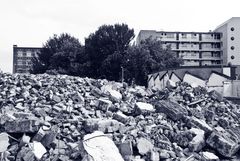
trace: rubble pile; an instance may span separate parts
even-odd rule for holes
[[[106,161],[111,159],[104,159],[103,153],[107,151],[113,150],[119,160],[134,161],[199,161],[240,160],[238,156],[240,145],[240,130],[239,125],[240,109],[238,105],[233,104],[214,91],[208,93],[205,88],[198,87],[194,88],[185,83],[171,84],[165,90],[161,91],[154,89],[147,89],[138,86],[130,87],[125,84],[118,83],[105,80],[98,80],[60,75],[55,76],[43,74],[44,75],[15,75],[0,73],[0,147],[1,159],[12,161],[33,161],[37,160],[48,161],[78,161],[82,160],[89,161]],[[105,144],[103,143],[104,137],[107,138]],[[94,153],[101,157],[93,157]],[[104,145],[109,147],[104,150]]]

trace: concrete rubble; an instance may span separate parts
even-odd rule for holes
[[[148,89],[138,86],[132,87],[121,83],[62,75],[25,75],[0,73],[0,144],[1,159],[8,161],[86,161],[106,161],[114,160],[137,161],[231,161],[240,160],[240,118],[240,107],[225,99],[215,91],[209,92],[205,89],[200,87],[192,87],[186,83],[174,83],[170,82],[168,87],[161,91],[154,89]]]

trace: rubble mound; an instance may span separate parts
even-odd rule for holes
[[[62,75],[25,75],[0,73],[0,146],[1,160],[12,161],[33,161],[37,160],[48,161],[95,161],[92,150],[101,147],[102,152],[104,147],[109,145],[117,154],[121,161],[120,155],[127,161],[195,161],[240,160],[238,156],[240,145],[240,129],[239,125],[240,107],[224,99],[214,91],[208,93],[206,89],[199,87],[193,88],[189,84],[183,83],[179,83],[175,86],[170,86],[162,91],[136,86],[132,87],[121,83]],[[105,145],[101,142],[105,139],[97,137],[104,136],[109,138]],[[99,161],[104,161],[103,153],[99,153],[102,157]],[[97,142],[87,140],[96,138]],[[110,140],[113,141],[117,148],[113,146]],[[99,135],[95,136],[96,130]],[[90,145],[95,144],[91,149]]]

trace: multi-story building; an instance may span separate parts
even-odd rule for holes
[[[141,41],[150,37],[159,40],[163,42],[163,46],[170,45],[172,50],[176,52],[177,56],[182,57],[184,61],[183,66],[194,66],[217,65],[227,65],[231,64],[236,66],[240,66],[240,17],[233,17],[218,27],[214,31],[206,32],[169,32],[165,31],[145,30],[141,30],[137,38],[136,42],[138,45]],[[236,73],[240,73],[240,71]]]
[[[37,53],[40,52],[41,48],[31,47],[18,47],[17,45],[13,45],[13,73],[29,73],[32,63],[32,58],[37,56]]]
[[[222,52],[223,64],[229,64],[237,66],[237,73],[240,73],[240,32],[240,17],[232,17],[232,18],[228,20],[219,26],[213,31],[218,32],[219,32],[222,34],[221,39],[222,44],[221,48]]]
[[[146,39],[150,37],[154,39],[159,40],[163,43],[163,47],[170,45],[171,49],[176,52],[177,56],[182,57],[184,61],[184,66],[194,66],[213,65],[217,65],[222,64],[221,49],[221,33],[217,32],[169,32],[163,31],[145,30],[141,30],[137,38],[137,42],[135,43],[139,44],[141,41]]]

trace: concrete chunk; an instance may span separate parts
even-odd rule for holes
[[[240,145],[237,139],[232,137],[233,136],[225,131],[220,133],[214,131],[208,138],[206,142],[207,142],[208,145],[215,149],[221,154],[226,157],[231,157],[239,150],[240,146]]]
[[[158,101],[155,106],[156,110],[156,112],[164,113],[165,114],[173,120],[176,121],[180,119],[184,116],[187,115],[187,111],[184,107],[177,103],[169,100],[160,100],[162,101]]]

